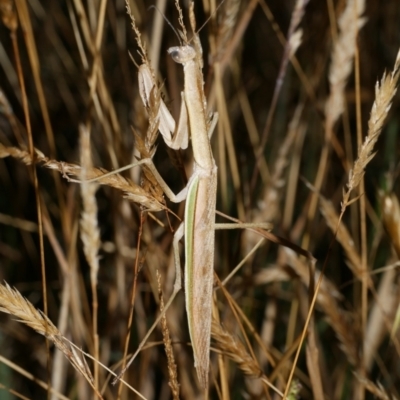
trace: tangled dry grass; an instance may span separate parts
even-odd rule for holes
[[[183,216],[183,205],[169,203],[149,168],[119,169],[140,160],[152,158],[162,176],[176,193],[187,183],[192,167],[191,151],[171,151],[158,136],[164,131],[158,115],[164,104],[178,118],[183,80],[181,68],[165,52],[180,41],[163,19],[163,14],[182,31],[187,24],[187,2],[102,0],[47,1],[0,0],[0,315],[0,399],[56,399],[215,399],[400,399],[399,271],[400,241],[398,99],[396,95],[400,70],[399,37],[400,8],[396,0],[377,2],[359,0],[317,1],[235,0],[195,2],[195,11],[203,48],[205,91],[208,105],[221,116],[211,141],[219,173],[217,210],[245,222],[271,222],[274,227],[267,240],[252,232],[217,232],[210,382],[207,392],[201,391],[196,377],[184,310],[184,295],[180,293],[122,380],[113,386],[110,380],[122,369],[169,298],[175,278],[171,239]],[[155,85],[146,99],[140,98],[137,65],[145,63]]]

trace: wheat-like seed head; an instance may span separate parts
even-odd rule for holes
[[[347,191],[343,194],[342,211],[346,208],[350,200],[350,195],[353,190],[358,187],[364,175],[366,166],[374,156],[373,149],[381,133],[385,121],[392,104],[393,98],[397,90],[397,84],[400,72],[400,50],[397,55],[395,65],[393,71],[389,74],[384,73],[381,81],[376,83],[375,90],[375,100],[372,107],[370,118],[368,124],[368,134],[360,148],[358,157],[354,164],[353,168],[349,174],[349,179],[347,185]]]
[[[344,11],[340,17],[338,22],[339,28],[339,33],[332,52],[332,59],[329,72],[330,94],[325,106],[325,113],[327,120],[327,125],[331,128],[342,113],[344,108],[344,90],[352,70],[358,32],[365,23],[366,19],[361,17],[365,9],[365,0],[349,0]]]
[[[12,289],[8,284],[4,285],[0,285],[0,311],[14,316],[20,322],[26,325],[43,335],[53,343],[68,359],[75,369],[83,375],[87,379],[89,383],[93,383],[93,378],[84,358],[80,358],[74,348],[50,320],[46,315],[39,311],[26,299],[16,289]]]
[[[92,166],[90,146],[90,134],[86,127],[82,125],[80,126],[81,156],[81,173],[80,178],[82,182],[80,186],[83,205],[83,209],[80,222],[81,230],[81,238],[84,245],[83,249],[91,271],[91,279],[93,283],[97,281],[97,277],[99,266],[99,259],[98,254],[100,246],[100,232],[98,227],[97,214],[98,210],[95,196],[98,185],[95,183],[90,183],[86,182],[88,171],[93,168]]]
[[[105,176],[109,172],[101,168],[92,168],[87,171],[87,179],[95,179],[101,185],[110,186],[123,192],[125,198],[141,205],[146,209],[150,211],[159,211],[167,208],[151,195],[144,189],[119,174],[113,174]],[[36,149],[36,158],[33,160],[27,151],[19,149],[15,147],[6,147],[0,143],[0,158],[4,158],[10,156],[19,159],[27,165],[34,163],[42,164],[45,168],[56,170],[62,174],[64,178],[75,177],[79,178],[81,175],[81,166],[74,164],[52,160],[47,157],[45,157],[43,153]]]

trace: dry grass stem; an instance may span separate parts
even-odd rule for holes
[[[393,193],[384,195],[381,202],[382,204],[382,214],[384,227],[386,230],[393,246],[396,252],[398,258],[400,258],[400,207],[398,199],[396,195]]]
[[[257,159],[260,159],[265,147],[272,125],[273,119],[283,85],[284,80],[286,75],[289,62],[294,56],[301,43],[302,34],[302,30],[298,28],[301,22],[305,12],[305,9],[309,0],[297,0],[295,4],[293,12],[292,12],[290,24],[282,58],[277,79],[276,80],[273,96],[267,117],[261,140],[260,148]]]
[[[378,383],[378,384],[373,383],[372,381],[357,374],[355,374],[356,377],[365,388],[368,391],[376,397],[374,398],[385,400],[397,400],[397,398],[392,395],[383,388],[382,384]]]
[[[252,210],[251,217],[253,222],[262,222],[269,221],[273,223],[278,220],[281,215],[280,205],[284,191],[283,190],[285,186],[285,172],[290,161],[289,156],[293,148],[294,141],[299,131],[299,125],[303,107],[301,104],[296,110],[292,119],[289,124],[287,134],[279,149],[276,159],[272,168],[269,185],[266,186],[261,200],[259,201],[257,209]],[[255,245],[259,238],[255,233],[249,231],[245,231],[245,241],[247,249],[249,249]]]
[[[171,340],[167,323],[166,315],[165,314],[161,320],[161,324],[163,336],[163,340],[167,357],[168,363],[169,385],[171,389],[174,400],[179,400],[179,387],[177,369],[174,356],[173,351]],[[161,276],[157,270],[157,278],[159,294],[160,304],[160,312],[162,313],[164,309],[164,302],[161,287]]]
[[[355,243],[348,230],[344,225],[342,221],[339,220],[339,216],[336,211],[332,203],[324,198],[323,196],[320,196],[320,204],[321,212],[325,219],[328,225],[331,230],[336,236],[337,241],[341,244],[345,252],[348,259],[348,265],[351,270],[357,278],[361,281],[362,279],[363,273],[361,269],[361,258],[355,246]]]
[[[321,307],[328,322],[335,332],[340,342],[340,346],[348,358],[348,361],[353,365],[358,365],[359,356],[358,351],[358,344],[357,339],[358,331],[351,314],[340,307],[338,301],[342,299],[340,293],[330,281],[323,276],[317,297],[317,307]],[[297,274],[305,286],[309,288],[309,269],[294,253],[289,250],[284,250],[285,261],[293,268],[293,272]],[[320,272],[317,270],[313,281],[318,282]]]
[[[393,327],[391,321],[393,321],[398,307],[398,303],[400,296],[399,286],[396,282],[396,271],[392,269],[389,269],[383,273],[376,295],[375,301],[369,313],[368,323],[365,336],[364,364],[367,371],[370,371],[374,361],[374,356],[378,350],[388,333],[390,333]]]

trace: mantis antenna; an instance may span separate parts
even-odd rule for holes
[[[169,25],[174,32],[175,34],[178,38],[180,45],[182,45],[182,42],[176,30],[168,19],[159,9],[156,5],[153,5],[148,8],[148,10],[149,10],[153,8],[157,11],[158,11],[160,15],[164,18],[165,22]]]

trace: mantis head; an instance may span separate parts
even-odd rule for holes
[[[167,50],[168,52],[171,56],[174,61],[183,65],[192,60],[196,58],[196,52],[194,48],[188,45],[184,46],[178,46],[172,47]]]

